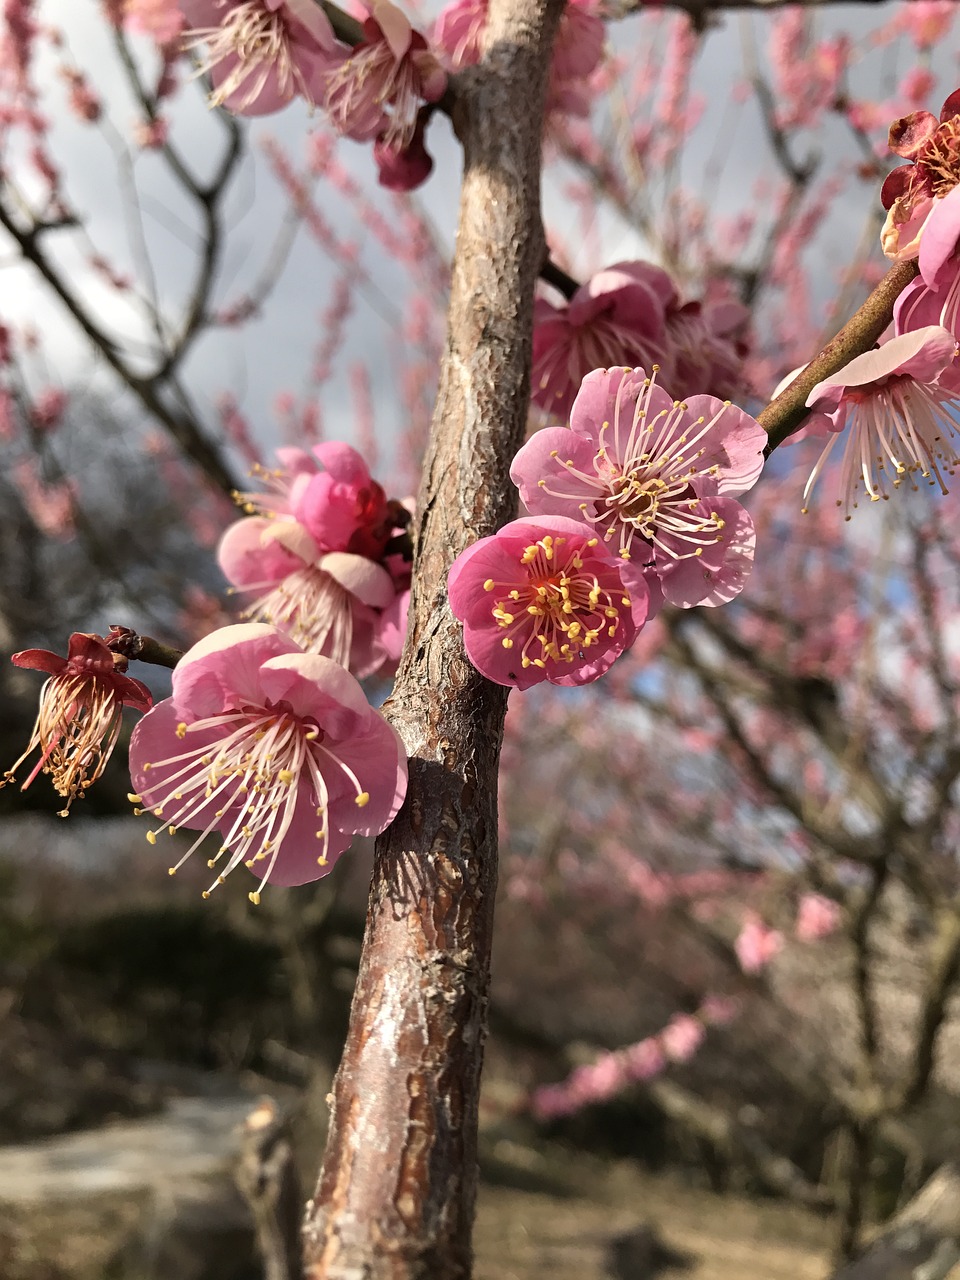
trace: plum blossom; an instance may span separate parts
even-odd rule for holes
[[[41,690],[38,714],[27,749],[0,781],[1,787],[15,780],[16,771],[37,747],[41,755],[20,789],[26,789],[41,771],[50,775],[54,788],[68,802],[59,815],[66,817],[73,801],[82,797],[104,771],[119,736],[123,707],[128,705],[145,712],[152,706],[151,692],[139,681],[126,675],[127,660],[113,653],[98,635],[74,632],[70,637],[66,659],[48,650],[30,649],[11,655],[15,666],[43,671],[49,676]]]
[[[806,942],[818,941],[834,932],[839,926],[842,914],[839,905],[832,900],[816,893],[804,893],[800,899],[794,929],[796,939]]]
[[[894,320],[897,335],[934,325],[941,325],[960,340],[960,255],[957,251],[960,240],[960,188],[956,188],[936,203],[928,218],[919,253],[919,275],[898,297],[894,310]],[[956,360],[941,373],[938,382],[940,386],[960,393],[960,369]]]
[[[182,826],[201,833],[170,873],[174,873],[212,832],[220,833],[221,847],[208,864],[218,872],[211,890],[241,863],[260,875],[259,887],[248,896],[256,903],[265,884],[298,885],[324,877],[355,836],[381,833],[397,814],[406,792],[407,764],[400,737],[368,703],[358,682],[339,665],[320,655],[304,653],[273,627],[250,624],[225,627],[208,635],[185,654],[173,672],[171,697],[157,704],[136,726],[129,749],[135,805],[163,821],[146,836],[151,845],[165,828],[172,834]]]
[[[383,147],[395,152],[404,151],[414,141],[421,102],[438,102],[446,90],[447,74],[428,47],[426,39],[412,28],[403,12],[387,0],[371,0],[368,15],[363,23],[364,38],[340,63],[326,79],[324,105],[337,131],[360,142],[378,137]]]
[[[537,432],[517,454],[510,472],[529,511],[540,514],[563,514],[586,522],[625,559],[647,568],[669,602],[681,607],[724,604],[740,592],[752,568],[756,535],[750,516],[732,496],[751,488],[762,470],[766,435],[754,419],[737,407],[709,396],[693,396],[686,402],[675,401],[642,369],[598,369],[586,377],[572,411],[570,429],[551,428]]]
[[[597,679],[633,642],[648,613],[648,593],[642,574],[611,555],[586,525],[563,517],[516,519],[493,536],[481,539],[459,555],[451,568],[448,583],[450,608],[464,624],[464,643],[473,666],[494,682],[523,689],[545,680],[558,685],[578,685]]]
[[[201,69],[210,73],[214,88],[209,102],[238,114],[260,115],[278,111],[299,94],[312,104],[320,97],[326,74],[342,56],[329,20],[321,7],[312,0],[178,0],[191,29],[184,34],[186,47],[207,46]]]
[[[745,915],[742,927],[734,945],[734,949],[742,970],[747,974],[756,974],[762,971],[779,952],[783,946],[783,937],[780,932],[769,927],[756,912],[751,911]]]
[[[322,552],[307,531],[294,520],[274,520],[253,516],[234,523],[225,531],[216,553],[221,569],[236,590],[261,593],[246,611],[245,617],[276,627],[306,651],[328,656],[360,678],[376,673],[386,662],[399,656],[396,636],[399,620],[392,615],[386,620],[381,616],[397,595],[391,576],[385,568],[366,557],[345,552]]]
[[[648,366],[664,358],[666,348],[665,319],[667,305],[677,296],[669,277],[660,269],[642,262],[624,262],[605,269],[575,291],[573,297],[559,306],[541,298],[535,302],[531,395],[535,404],[565,420],[569,415],[583,380],[592,370],[623,364]]]
[[[362,456],[350,446],[340,441],[317,444],[309,453],[297,448],[282,448],[276,452],[281,467],[271,471],[256,467],[253,473],[265,482],[268,492],[246,492],[233,495],[246,511],[272,517],[291,517],[302,524],[321,551],[346,551],[376,559],[381,555],[395,527],[404,522],[400,504],[388,502],[381,486],[373,480]]]
[[[897,261],[917,258],[928,219],[939,201],[953,191],[960,182],[960,88],[948,96],[943,105],[939,120],[928,111],[915,111],[893,122],[890,128],[888,145],[893,152],[909,162],[894,168],[887,176],[881,189],[881,201],[888,214],[880,236],[885,256]]]
[[[952,415],[954,393],[938,381],[954,359],[958,342],[944,327],[932,325],[896,336],[879,348],[854,358],[837,373],[815,385],[805,403],[816,411],[831,435],[804,488],[804,509],[844,426],[849,428],[841,467],[837,505],[843,507],[847,520],[862,488],[872,502],[889,497],[888,487],[898,488],[906,477],[918,473],[947,493],[945,474],[950,476],[959,459],[955,444],[957,432]]]

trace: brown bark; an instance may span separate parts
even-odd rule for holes
[[[363,953],[344,1054],[334,1087],[330,1133],[321,1175],[305,1224],[305,1257],[310,1280],[385,1277],[453,1280],[469,1276],[476,1179],[477,1116],[497,867],[497,766],[506,701],[505,691],[484,681],[465,659],[460,628],[446,605],[446,573],[455,555],[478,538],[490,534],[515,514],[516,493],[508,478],[509,464],[523,437],[528,401],[534,283],[545,254],[539,208],[540,128],[550,47],[561,0],[491,0],[487,30],[488,54],[458,85],[455,123],[464,148],[465,166],[445,356],[415,525],[414,589],[407,642],[389,712],[411,756],[408,798],[393,827],[378,841]]]

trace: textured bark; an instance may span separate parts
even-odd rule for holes
[[[476,1133],[497,864],[497,767],[506,701],[505,691],[484,681],[465,659],[461,631],[446,605],[446,573],[455,555],[478,538],[492,533],[516,513],[516,495],[507,471],[522,441],[528,401],[534,283],[545,254],[539,207],[540,133],[549,51],[562,0],[490,0],[487,57],[458,82],[454,120],[464,148],[465,166],[445,354],[415,527],[414,589],[407,643],[388,712],[411,756],[408,799],[390,830],[378,841],[363,952],[346,1047],[334,1088],[330,1134],[317,1191],[306,1212],[305,1261],[310,1280],[419,1277],[448,1280],[469,1276],[476,1181]]]

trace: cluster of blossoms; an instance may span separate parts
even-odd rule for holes
[[[317,444],[311,452],[290,448],[278,450],[279,468],[258,473],[268,490],[236,495],[250,514],[227,528],[217,551],[220,567],[235,590],[255,597],[245,612],[247,618],[277,627],[305,651],[328,657],[360,678],[389,673],[401,654],[409,595],[410,565],[401,554],[390,554],[390,543],[410,517],[401,503],[388,500],[357,451],[346,444],[333,442]]]
[[[570,427],[545,429],[534,434],[514,460],[510,473],[530,514],[468,548],[452,566],[448,586],[451,609],[463,621],[466,652],[479,671],[495,682],[523,689],[544,680],[561,685],[583,684],[599,677],[635,640],[641,627],[667,601],[680,607],[723,604],[740,593],[753,564],[755,533],[752,519],[734,496],[752,487],[762,468],[766,434],[751,417],[733,405],[705,395],[675,402],[642,367],[593,370],[584,380],[572,409]]]
[[[211,863],[218,884],[241,862],[260,877],[254,903],[266,883],[298,885],[325,875],[356,835],[377,835],[393,820],[406,794],[406,756],[398,735],[369,703],[356,677],[383,671],[399,658],[406,616],[410,565],[388,545],[410,516],[399,503],[389,502],[357,452],[343,443],[317,445],[311,454],[295,449],[281,450],[281,468],[262,474],[270,492],[237,495],[252,514],[227,529],[219,548],[220,565],[238,588],[258,593],[248,613],[259,621],[216,629],[179,659],[172,674],[172,696],[153,707],[150,690],[125,672],[141,641],[125,628],[114,628],[108,638],[78,633],[71,637],[67,659],[41,649],[14,654],[15,664],[47,672],[34,731],[27,749],[0,783],[10,782],[33,750],[40,754],[24,786],[46,771],[67,803],[62,814],[100,777],[118,739],[124,705],[145,713],[134,729],[129,752],[136,807],[161,821],[146,837],[152,845],[161,831],[196,830],[199,834],[171,874],[215,831],[221,840]]]
[[[381,183],[393,190],[410,190],[424,182],[433,167],[423,139],[431,110],[446,94],[449,70],[457,70],[478,61],[488,12],[486,0],[456,0],[438,19],[430,42],[390,0],[362,0],[360,24],[342,12],[335,26],[324,7],[315,0],[123,0],[123,15],[130,28],[149,33],[167,49],[179,38],[184,49],[198,51],[201,68],[212,80],[211,102],[238,114],[259,115],[276,112],[298,97],[323,110],[339,134],[363,142],[372,141]],[[570,0],[561,19],[551,67],[547,109],[585,115],[590,103],[589,80],[603,58],[605,31],[594,0]]]
[[[840,472],[838,504],[849,518],[861,495],[878,502],[906,481],[916,488],[918,476],[947,493],[947,481],[960,461],[960,440],[957,429],[960,388],[960,253],[960,93],[958,89],[945,100],[939,119],[926,111],[916,111],[892,123],[889,138],[890,150],[908,162],[895,168],[885,179],[880,197],[888,215],[881,235],[882,250],[894,261],[918,260],[919,275],[900,296],[894,310],[894,333],[879,348],[858,357],[814,387],[805,402],[813,411],[804,424],[802,434],[827,436],[825,447],[808,480],[803,498],[809,498],[841,431],[848,428]]]

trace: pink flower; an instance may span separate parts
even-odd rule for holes
[[[849,427],[840,476],[838,504],[849,519],[861,487],[873,502],[888,497],[888,484],[896,490],[906,476],[918,473],[947,492],[943,471],[950,475],[959,458],[953,445],[956,429],[952,416],[953,392],[938,385],[941,374],[952,364],[957,346],[955,338],[944,328],[934,325],[906,333],[852,360],[838,372],[815,386],[806,400],[808,406],[833,417],[832,433]],[[805,505],[839,436],[833,433],[807,481],[803,494]]]
[[[730,496],[750,488],[761,472],[766,435],[753,418],[734,406],[707,396],[694,396],[685,402],[674,401],[641,369],[596,369],[586,377],[573,408],[570,429],[552,428],[537,432],[518,452],[510,471],[530,512],[568,515],[587,522],[626,559],[634,559],[656,577],[668,602],[682,607],[722,604],[739,594],[752,568],[755,540],[754,523],[741,505]]]
[[[258,889],[249,895],[256,904],[266,882],[296,886],[325,876],[355,834],[372,835],[383,831],[398,812],[406,791],[407,771],[404,749],[397,734],[368,703],[357,681],[339,665],[322,656],[304,653],[273,627],[251,624],[226,627],[209,635],[186,653],[173,672],[172,694],[139,722],[131,739],[130,762],[137,803],[163,822],[146,837],[151,844],[162,831],[187,827],[201,833],[171,875],[213,830],[220,833],[221,845],[210,866],[226,856],[213,887],[241,863],[262,873]]]
[[[214,85],[210,103],[244,115],[260,115],[278,111],[299,94],[312,104],[328,70],[334,65],[341,54],[328,18],[315,0],[178,0],[191,28],[184,37],[187,48],[206,43],[207,53],[201,67],[210,74]]]
[[[153,38],[158,45],[170,44],[179,36],[185,25],[185,18],[178,0],[124,0],[124,22],[131,30],[143,33]]]
[[[742,927],[734,945],[735,952],[743,972],[747,974],[756,974],[762,971],[783,947],[783,937],[780,932],[767,926],[760,916],[751,911],[746,913]]]
[[[587,526],[562,517],[518,519],[493,536],[481,539],[460,555],[451,568],[448,583],[450,608],[464,624],[464,643],[473,666],[494,682],[523,689],[545,680],[558,685],[579,685],[596,679],[631,645],[647,616],[648,598],[642,575],[609,554]]]
[[[20,789],[26,789],[41,771],[50,775],[57,793],[68,800],[60,816],[67,816],[72,801],[83,797],[87,789],[102,775],[116,743],[125,704],[146,712],[152,705],[151,692],[139,681],[124,674],[128,662],[111,651],[99,636],[76,632],[69,638],[67,659],[47,650],[32,649],[15,653],[11,659],[16,666],[43,671],[50,677],[42,687],[38,714],[28,747],[0,782],[0,787],[15,780],[16,771],[34,749],[40,748],[40,757]]]
[[[381,613],[395,600],[396,592],[388,571],[368,558],[344,552],[321,552],[306,530],[295,521],[248,517],[228,527],[221,540],[216,554],[223,573],[238,591],[261,593],[245,612],[245,617],[277,627],[305,651],[321,654],[352,671],[359,679],[372,674],[393,658],[396,641],[389,629],[381,641]]]
[[[799,941],[810,942],[817,941],[831,934],[839,927],[842,913],[838,904],[822,895],[814,893],[805,893],[800,899],[795,926],[795,935]]]
[[[701,1021],[691,1015],[679,1014],[674,1016],[659,1036],[665,1056],[675,1062],[686,1062],[692,1058],[705,1038],[705,1029]]]
[[[706,300],[683,304],[668,304],[665,317],[666,337],[672,383],[685,388],[687,394],[707,394],[721,399],[734,398],[743,391],[743,365],[747,347],[745,338],[750,318],[748,310],[736,301],[713,302]]]
[[[345,551],[378,559],[398,523],[396,505],[388,503],[380,485],[373,480],[361,455],[349,445],[337,441],[315,445],[310,453],[293,447],[276,451],[281,467],[271,472],[256,467],[253,474],[263,477],[272,493],[239,493],[234,496],[247,510],[271,517],[290,516],[302,523],[321,551]]]
[[[939,120],[927,111],[915,111],[893,122],[889,134],[889,147],[894,153],[911,162],[893,169],[882,184],[881,201],[888,214],[881,236],[883,251],[887,257],[899,261],[917,257],[927,221],[936,203],[954,189],[960,181],[960,88],[944,101]]]
[[[660,269],[639,261],[610,266],[577,290],[570,301],[557,305],[540,298],[535,302],[531,396],[535,404],[565,420],[569,415],[584,377],[593,370],[622,364],[650,366],[665,355],[665,308],[676,296],[671,281]]]
[[[942,326],[951,332],[955,338],[960,338],[960,255],[956,252],[960,235],[960,188],[956,188],[936,203],[927,221],[919,253],[920,276],[907,287],[898,298],[893,310],[897,336],[933,325]],[[956,359],[938,377],[938,386],[960,393],[960,368]]]
[[[387,0],[371,0],[370,14],[363,23],[364,40],[352,50],[327,79],[324,103],[334,125],[343,134],[362,142],[380,135],[384,146],[394,151],[405,150],[414,140],[420,103],[439,101],[446,89],[447,75],[428,47],[425,38],[413,29],[402,11]]]

